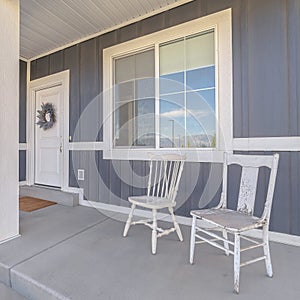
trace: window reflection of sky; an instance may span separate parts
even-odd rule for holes
[[[160,124],[159,129],[161,147],[170,147],[174,146],[183,147],[198,147],[202,146],[200,140],[208,140],[207,135],[214,136],[216,131],[215,100],[215,66],[205,67],[161,76],[159,81],[160,93],[159,109],[160,115]],[[141,137],[137,144],[141,146],[154,146],[155,118],[155,78],[142,78],[120,83],[115,86],[115,116],[116,136],[119,137],[119,124],[123,124],[126,118],[130,115],[135,119],[135,138]],[[128,102],[134,103],[129,114],[127,106]],[[187,85],[183,85],[186,79]],[[119,106],[125,106],[123,109]]]
[[[194,147],[209,146],[210,140],[215,135],[216,129],[215,102],[215,66],[206,67],[170,74],[166,74],[160,77],[160,123],[161,147],[170,147],[172,144],[178,147]],[[186,85],[184,85],[184,78],[186,75]]]
[[[213,66],[208,66],[210,67],[199,68],[191,70],[186,71],[186,81],[187,89],[191,89],[194,90],[212,87],[215,87],[215,67]]]
[[[160,94],[163,95],[171,93],[179,92],[184,91],[184,73],[182,72],[177,72],[179,73],[168,74],[161,76],[160,77]]]

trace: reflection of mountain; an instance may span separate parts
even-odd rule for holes
[[[186,148],[202,148],[215,147],[215,135],[210,135],[200,134],[198,135],[188,136],[187,139],[187,143]],[[170,138],[164,137],[160,137],[160,147],[163,148],[170,148],[177,147],[181,148],[185,147],[184,145],[185,141],[183,136],[179,137],[178,136],[174,138],[174,143]],[[152,135],[147,135],[140,137],[136,142],[136,146],[143,146],[154,147],[155,143],[155,137]]]

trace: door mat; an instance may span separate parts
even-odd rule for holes
[[[19,200],[19,209],[26,212],[30,212],[43,208],[53,205],[57,204],[57,203],[50,201],[39,199],[31,197],[20,197]]]

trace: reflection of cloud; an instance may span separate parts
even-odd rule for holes
[[[187,110],[187,114],[188,112],[187,118],[188,116],[189,115],[196,117],[197,119],[207,117],[205,116],[213,115],[213,116],[215,115],[211,112],[213,111],[207,110]]]
[[[186,110],[187,114],[187,117],[192,117],[190,116],[197,118],[197,119],[207,117],[205,116],[214,115],[211,111],[207,110]],[[186,117],[185,116],[185,110],[183,109],[179,109],[181,110],[176,110],[165,112],[161,114],[161,117],[170,118]]]
[[[185,115],[185,110],[183,109],[179,109],[181,110],[175,110],[167,112],[161,114],[162,117],[169,118],[184,117]]]

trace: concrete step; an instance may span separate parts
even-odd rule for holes
[[[20,186],[19,193],[20,197],[28,196],[41,199],[55,202],[62,205],[69,206],[75,206],[79,205],[79,194],[70,192],[66,192],[59,189],[55,188],[40,186],[30,186],[24,185],[26,186]]]
[[[28,299],[24,297],[19,294],[11,288],[7,286],[2,283],[0,283],[0,299],[7,300],[24,300]]]

